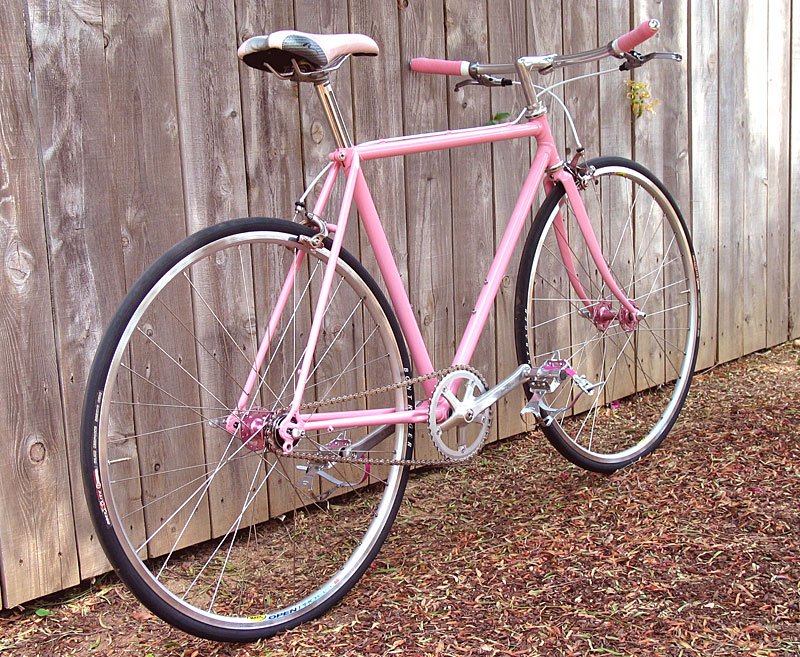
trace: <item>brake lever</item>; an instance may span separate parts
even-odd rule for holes
[[[514,84],[514,80],[506,78],[500,78],[493,76],[480,74],[470,79],[461,81],[455,85],[455,92],[459,91],[463,86],[476,84],[483,86],[510,86]]]
[[[619,68],[620,71],[632,70],[640,67],[652,59],[665,59],[680,62],[684,59],[680,53],[672,52],[655,52],[644,55],[634,50],[623,53],[625,61]]]

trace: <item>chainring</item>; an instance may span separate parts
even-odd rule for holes
[[[470,408],[473,402],[487,390],[487,385],[483,377],[472,368],[453,370],[440,380],[431,397],[428,422],[431,438],[439,453],[446,459],[457,462],[471,458],[483,447],[491,426],[492,418],[491,406],[473,416]],[[450,415],[441,421],[437,420],[437,414],[440,404],[443,400],[450,404]]]

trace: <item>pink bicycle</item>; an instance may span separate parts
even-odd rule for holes
[[[297,201],[294,222],[252,217],[214,225],[183,240],[154,263],[128,293],[99,346],[88,382],[82,432],[84,485],[99,539],[119,574],[144,604],[166,621],[195,635],[225,641],[251,641],[314,619],[340,600],[374,560],[397,514],[412,464],[463,463],[478,454],[490,429],[493,404],[520,385],[530,398],[522,413],[536,419],[549,440],[570,462],[608,474],[655,450],[675,422],[690,386],[698,347],[699,301],[695,259],[685,223],[668,190],[643,166],[616,156],[566,162],[557,152],[543,99],[556,96],[533,77],[564,66],[612,57],[622,61],[609,70],[637,68],[653,58],[681,58],[671,53],[640,54],[632,49],[659,30],[654,19],[596,49],[575,55],[522,56],[511,65],[416,59],[410,65],[417,72],[463,76],[467,82],[491,86],[521,85],[527,101],[515,120],[501,124],[351,144],[328,78],[350,55],[378,55],[376,42],[363,35],[314,35],[288,30],[248,39],[238,51],[245,63],[288,80],[314,83],[338,143],[327,166]],[[512,215],[450,366],[435,370],[364,177],[369,160],[532,136],[539,145]],[[516,283],[515,336],[519,366],[491,387],[470,361],[541,184],[548,193],[527,234]],[[344,245],[355,202],[389,297]],[[414,459],[414,428],[426,425],[439,457]],[[345,181],[339,214],[328,213],[326,206],[338,179]]]

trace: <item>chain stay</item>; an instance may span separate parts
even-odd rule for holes
[[[477,451],[467,458],[458,460],[448,459],[403,459],[369,458],[350,456],[344,456],[333,453],[329,455],[322,455],[317,451],[313,452],[294,451],[288,456],[295,459],[321,463],[333,462],[360,465],[368,464],[394,466],[450,466],[461,465],[470,461],[482,451]],[[480,374],[476,369],[469,366],[452,366],[413,378],[364,391],[316,402],[312,402],[302,405],[299,410],[304,411],[315,410],[321,407],[345,402],[415,385],[434,378],[442,378],[453,372],[467,370],[480,378]],[[281,452],[280,456],[287,456]]]

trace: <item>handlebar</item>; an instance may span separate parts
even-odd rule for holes
[[[462,60],[448,60],[425,58],[415,58],[410,61],[411,70],[417,72],[421,73],[462,76],[469,76],[469,70],[470,62]]]
[[[643,22],[638,26],[632,30],[618,37],[611,42],[612,48],[618,55],[631,50],[656,34],[660,28],[660,22],[656,19],[650,19]]]
[[[567,65],[594,61],[609,56],[624,58],[626,53],[656,34],[660,28],[660,22],[656,19],[648,19],[630,31],[617,37],[603,47],[571,55],[553,55],[524,58],[528,67],[545,72]],[[454,60],[423,58],[414,58],[410,60],[410,70],[421,73],[478,78],[482,75],[494,75],[515,72],[515,64],[482,64],[472,63],[462,60]]]

